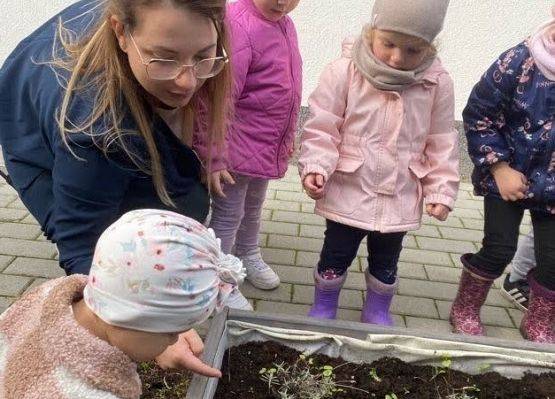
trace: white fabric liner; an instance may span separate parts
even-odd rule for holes
[[[486,371],[495,371],[509,378],[520,378],[526,372],[538,374],[555,370],[555,354],[539,351],[507,348],[478,344],[418,337],[382,334],[369,334],[366,340],[357,339],[344,336],[307,331],[271,327],[233,320],[228,320],[216,357],[220,365],[224,353],[227,348],[253,341],[275,341],[297,350],[310,354],[319,353],[335,358],[340,357],[347,361],[355,363],[369,363],[383,357],[395,357],[412,364],[440,366],[443,359],[448,356],[451,360],[451,368],[471,374],[476,374]]]

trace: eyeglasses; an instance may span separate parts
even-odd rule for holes
[[[205,79],[213,77],[219,74],[223,69],[225,64],[229,62],[225,49],[223,49],[223,56],[203,59],[192,64],[180,64],[174,60],[153,58],[147,61],[145,61],[140,50],[131,34],[129,35],[142,63],[145,67],[147,75],[151,80],[172,80],[181,75],[186,68],[191,68],[196,79]]]

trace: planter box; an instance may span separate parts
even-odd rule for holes
[[[545,345],[524,341],[513,341],[484,337],[475,337],[451,334],[441,335],[397,327],[388,327],[336,320],[319,320],[306,317],[277,314],[266,314],[226,309],[213,319],[205,344],[203,359],[209,365],[220,368],[224,354],[227,349],[247,342],[272,340],[303,352],[322,353],[332,357],[341,357],[347,361],[368,363],[385,356],[395,357],[410,363],[424,365],[439,365],[446,355],[452,359],[452,368],[471,374],[476,374],[487,365],[489,371],[495,371],[507,377],[517,378],[522,376],[524,372],[541,373],[555,370],[555,345]],[[195,374],[189,387],[186,399],[213,399],[219,379],[202,377]]]

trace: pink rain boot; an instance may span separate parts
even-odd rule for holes
[[[388,326],[393,326],[394,323],[389,312],[390,305],[393,297],[396,292],[398,285],[398,279],[392,284],[386,284],[380,281],[370,274],[367,268],[365,274],[365,278],[367,286],[367,294],[364,303],[361,315],[361,322],[366,323]]]
[[[308,316],[316,318],[327,319],[335,319],[337,311],[339,296],[342,287],[347,277],[347,271],[341,276],[335,276],[328,273],[329,278],[325,278],[320,275],[316,269],[314,272],[315,290],[314,299],[314,303],[309,311]]]
[[[530,294],[529,307],[522,320],[520,327],[521,334],[527,339],[534,342],[555,344],[554,323],[555,325],[555,291],[546,288],[542,286],[529,274],[528,279],[530,287]]]
[[[480,316],[480,310],[485,301],[494,279],[494,276],[485,277],[483,272],[479,275],[473,272],[475,269],[467,260],[473,255],[469,254],[461,255],[461,260],[464,266],[459,285],[458,292],[451,309],[449,321],[451,322],[453,332],[470,335],[485,335],[485,330],[482,324]]]

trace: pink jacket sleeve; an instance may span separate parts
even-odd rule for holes
[[[454,91],[452,79],[446,72],[440,76],[431,117],[431,126],[424,151],[424,155],[428,168],[428,172],[421,180],[426,204],[442,204],[453,210],[458,191],[460,178],[459,171],[458,133],[454,124]]]
[[[345,59],[339,59],[326,67],[321,75],[318,86],[311,95],[308,101],[311,116],[304,125],[301,143],[301,153],[298,163],[299,172],[302,181],[307,174],[313,173],[322,174],[325,180],[335,171],[339,156],[338,147],[341,141],[340,131],[343,123],[346,106],[348,89],[348,75],[349,61]]]

